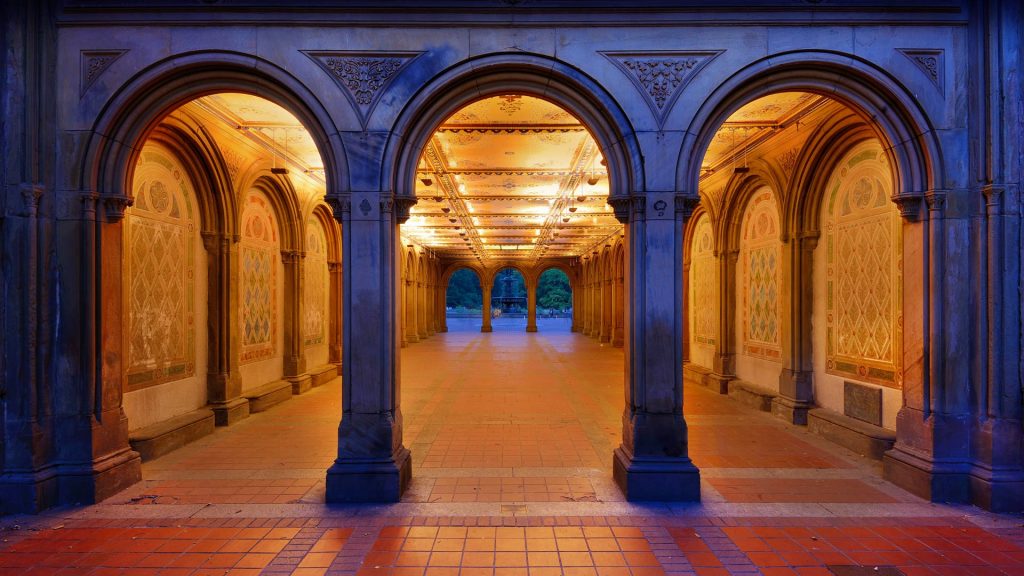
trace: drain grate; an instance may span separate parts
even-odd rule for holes
[[[836,576],[905,576],[905,573],[893,566],[867,566],[845,565],[827,565],[826,567],[830,572]]]

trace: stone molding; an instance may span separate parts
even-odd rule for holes
[[[944,96],[944,51],[941,49],[896,49],[902,54],[910,60],[929,80],[936,88],[940,94]]]
[[[712,51],[674,51],[628,52],[604,51],[598,52],[610,61],[628,77],[643,95],[658,123],[662,127],[676,100],[686,86],[699,71],[725,50]]]
[[[303,51],[302,52],[328,73],[349,100],[359,117],[361,125],[365,129],[370,115],[387,87],[410,62],[420,56],[423,52]]]

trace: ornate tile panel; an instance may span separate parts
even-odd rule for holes
[[[779,302],[781,269],[780,262],[781,253],[779,213],[773,192],[766,187],[756,192],[746,207],[741,226],[740,258],[739,263],[743,270],[742,301],[743,318],[742,349],[745,354],[773,360],[781,360],[781,319]]]
[[[150,145],[142,152],[133,180],[135,203],[127,212],[125,231],[125,297],[128,325],[126,335],[128,391],[190,377],[195,374],[195,237],[192,186],[182,168],[170,154]]]
[[[310,218],[307,223],[306,255],[305,262],[305,301],[303,330],[305,346],[324,344],[328,314],[329,276],[327,266],[326,237],[322,224],[315,218]]]
[[[280,257],[277,222],[268,200],[260,192],[252,191],[246,197],[242,219],[242,238],[240,252],[241,267],[240,274],[240,312],[241,332],[240,363],[247,363],[272,357],[275,353],[278,311],[277,294],[277,270]]]
[[[844,157],[829,184],[825,207],[826,273],[826,369],[830,373],[863,381],[897,387],[901,385],[900,350],[902,335],[902,256],[901,225],[897,209],[889,199],[892,194],[892,179],[887,160],[878,143],[873,142],[860,146]]]
[[[696,343],[713,346],[716,342],[718,327],[718,271],[714,250],[713,229],[707,214],[702,214],[695,224],[690,269],[690,296],[689,301],[690,311],[691,333]]]

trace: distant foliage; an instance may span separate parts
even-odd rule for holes
[[[482,294],[480,280],[475,272],[466,268],[457,271],[450,277],[446,295],[446,306],[450,308],[461,308],[480,311],[482,303]]]
[[[560,270],[552,268],[544,272],[540,277],[537,290],[538,307],[543,309],[566,310],[572,306],[572,295],[569,280],[565,273]]]

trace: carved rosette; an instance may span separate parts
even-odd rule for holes
[[[640,90],[661,127],[662,126],[675,101],[683,89],[696,74],[712,60],[725,50],[717,51],[635,52],[600,52],[629,77],[636,87]]]
[[[128,51],[126,48],[122,50],[85,50],[80,52],[80,97],[84,96],[86,92],[95,82],[111,65]]]
[[[944,94],[944,51],[940,49],[896,49],[902,54],[910,60],[931,82],[936,88],[940,94]]]
[[[337,51],[301,51],[329,74],[349,100],[359,115],[360,121],[364,129],[372,111],[387,87],[404,67],[423,52],[359,52]]]

